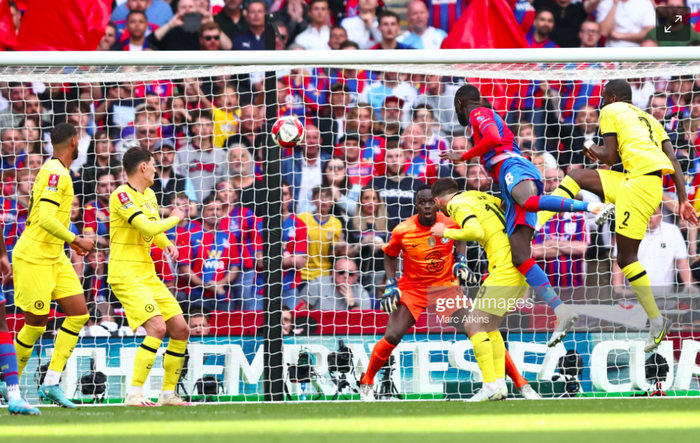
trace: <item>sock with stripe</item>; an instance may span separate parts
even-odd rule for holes
[[[50,364],[45,377],[44,384],[48,386],[58,385],[61,374],[76,345],[79,338],[79,333],[82,328],[89,319],[89,314],[85,314],[78,316],[67,316],[60,328],[56,338],[54,350]]]
[[[361,381],[361,384],[367,384],[374,385],[374,379],[377,373],[384,365],[391,355],[396,346],[391,344],[383,337],[380,341],[376,343],[373,349],[367,369]]]
[[[134,365],[134,369],[131,383],[132,387],[142,387],[146,380],[155,361],[158,348],[161,346],[162,340],[151,336],[146,336],[136,353]]]
[[[653,325],[659,328],[663,323],[661,314],[652,292],[650,279],[645,270],[639,261],[637,261],[621,269],[628,280],[637,298],[644,309]]]
[[[180,378],[181,371],[185,360],[185,355],[187,344],[187,340],[178,340],[170,339],[169,343],[166,350],[164,360],[164,377],[162,391],[167,394],[170,391],[174,391],[177,384]]]
[[[528,383],[526,379],[522,375],[517,368],[510,355],[506,349],[505,354],[505,365],[506,373],[511,379],[517,388],[519,389]]]
[[[485,384],[496,383],[497,378],[494,366],[494,355],[492,346],[489,340],[489,335],[485,332],[480,332],[470,337],[470,339],[473,345],[474,353],[477,363],[482,373],[483,383]]]
[[[552,287],[547,276],[544,272],[535,262],[531,257],[523,263],[518,269],[525,277],[528,285],[534,289],[536,294],[546,302],[554,311],[558,318],[566,314],[567,310],[565,306],[557,294]]]
[[[577,182],[567,175],[562,181],[558,188],[547,197],[555,197],[569,199],[574,199],[581,189]],[[542,207],[543,210],[538,212],[538,223],[543,226],[555,213],[560,211],[555,209],[553,212],[547,208]],[[586,209],[588,204],[586,203]]]
[[[36,341],[43,335],[46,330],[46,326],[31,326],[25,323],[25,324],[15,338],[15,347],[18,364],[18,371],[20,378],[26,365],[33,352],[33,348]]]
[[[488,337],[492,347],[494,371],[497,379],[505,379],[505,356],[506,350],[503,338],[499,330],[488,332]]]
[[[9,332],[0,332],[0,371],[1,371],[7,387],[8,395],[11,399],[20,399],[19,388],[19,375],[17,358],[15,349],[12,338]]]

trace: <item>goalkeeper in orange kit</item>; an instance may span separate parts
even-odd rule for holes
[[[387,280],[385,293],[381,301],[381,309],[390,314],[384,337],[374,346],[367,370],[361,377],[361,400],[366,401],[375,401],[374,388],[374,377],[384,365],[405,334],[416,322],[422,311],[428,307],[428,292],[430,288],[458,286],[458,277],[470,284],[476,284],[479,280],[467,267],[464,255],[465,243],[446,239],[439,239],[431,235],[431,229],[435,224],[440,223],[452,228],[460,229],[457,224],[439,211],[431,192],[431,187],[426,185],[419,188],[415,197],[415,210],[417,214],[404,221],[393,230],[391,239],[383,248],[385,255],[385,267]],[[518,371],[506,350],[505,357],[506,372],[525,398],[532,399],[540,398]],[[403,253],[403,277],[397,281],[396,277],[398,258]],[[456,259],[453,253],[456,245],[458,252]]]

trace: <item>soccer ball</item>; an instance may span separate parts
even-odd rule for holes
[[[286,116],[278,119],[275,123],[272,129],[272,137],[277,145],[283,148],[294,148],[300,143],[303,138],[304,133],[304,129],[300,121],[295,116]]]

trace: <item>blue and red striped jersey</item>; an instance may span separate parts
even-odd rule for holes
[[[308,255],[308,249],[307,228],[306,224],[293,214],[289,214],[283,222],[283,234],[282,238],[283,244],[283,252],[284,256],[296,254],[303,255]],[[290,269],[283,272],[283,290],[296,288],[301,282],[301,270]]]
[[[29,213],[28,208],[24,207],[18,200],[9,198],[0,198],[0,227],[2,230],[9,260],[12,256],[12,251],[22,233],[26,226],[26,221]]]
[[[570,241],[582,241],[590,246],[590,238],[585,219],[581,213],[558,213],[547,222],[537,234],[533,240],[533,244],[544,244],[547,240]],[[553,287],[578,287],[584,285],[585,275],[585,255],[570,256],[562,254],[556,257],[547,258],[538,260],[538,263],[548,276]]]
[[[494,171],[493,167],[507,158],[515,156],[522,156],[521,152],[518,146],[513,133],[508,127],[500,116],[491,109],[483,107],[474,110],[470,115],[470,124],[472,131],[473,145],[477,146],[482,139],[482,135],[485,129],[491,126],[495,126],[501,137],[501,143],[494,149],[481,156],[480,162],[491,175],[494,180],[498,183],[498,174]]]
[[[109,236],[110,230],[110,225],[109,221],[110,217],[110,213],[109,204],[102,204],[98,198],[85,204],[84,213],[84,217],[85,223],[84,228],[85,230],[89,229],[98,236]]]
[[[220,281],[225,277],[230,269],[241,265],[238,246],[233,239],[233,235],[226,230],[210,231],[199,230],[190,234],[190,245],[188,258],[192,272],[198,276],[205,283]],[[190,291],[192,293],[201,293],[201,288],[195,288]]]
[[[423,0],[428,8],[430,14],[428,23],[429,25],[442,30],[449,34],[454,24],[462,15],[467,8],[470,0]]]
[[[542,42],[536,42],[534,38],[534,26],[531,31],[526,35],[526,39],[528,44],[530,48],[558,48],[559,46],[550,39],[548,38]]]
[[[259,221],[252,209],[240,205],[236,205],[227,218],[222,221],[222,229],[227,230],[233,235],[232,242],[238,246],[241,256],[243,269],[255,269],[256,262],[255,258],[257,252],[262,252],[262,235],[260,231]]]

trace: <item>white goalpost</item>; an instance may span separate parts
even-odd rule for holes
[[[555,189],[568,170],[599,167],[581,154],[584,140],[601,140],[597,124],[605,81],[622,78],[632,83],[634,105],[650,113],[665,126],[684,169],[686,189],[696,209],[700,209],[700,49],[654,48],[416,50],[412,51],[88,52],[11,52],[0,55],[0,143],[1,149],[0,226],[10,253],[24,229],[30,189],[39,167],[51,156],[50,131],[57,123],[68,122],[79,128],[79,157],[70,167],[76,193],[70,229],[96,238],[97,250],[86,257],[70,256],[84,287],[91,317],[60,380],[65,394],[80,401],[122,402],[129,385],[134,357],[143,335],[128,328],[122,307],[105,281],[109,264],[109,195],[125,178],[120,166],[122,153],[134,145],[154,151],[158,174],[155,187],[163,215],[176,206],[187,209],[188,219],[167,233],[181,253],[176,262],[153,249],[157,272],[180,302],[192,331],[185,370],[178,389],[200,402],[264,401],[270,389],[284,389],[288,400],[358,399],[359,376],[366,370],[373,346],[383,336],[389,316],[378,309],[386,280],[382,250],[396,224],[413,214],[415,190],[442,177],[454,177],[462,188],[500,195],[499,188],[477,162],[455,166],[440,160],[439,153],[471,149],[470,130],[460,125],[453,109],[454,92],[465,83],[479,87],[485,104],[501,116],[526,157],[540,169],[547,193]],[[528,291],[528,303],[508,314],[501,327],[510,353],[521,374],[544,396],[620,397],[660,391],[677,396],[700,396],[700,291],[694,282],[700,277],[696,228],[680,222],[672,180],[666,177],[660,225],[649,229],[639,257],[650,275],[657,304],[675,326],[654,359],[642,352],[648,319],[615,263],[614,220],[600,227],[581,214],[564,214],[547,223],[533,240],[533,255],[565,302],[582,316],[564,341],[551,349],[545,345],[556,320],[548,306]],[[469,341],[463,332],[439,322],[434,313],[424,312],[393,353],[392,366],[379,372],[376,387],[386,398],[425,399],[467,399],[482,381]],[[264,116],[269,105],[277,116],[294,115],[305,125],[305,138],[296,149],[281,149],[279,163],[273,169],[267,135],[274,122]],[[53,350],[53,333],[47,333],[38,343],[20,382],[26,399],[37,401],[37,381]],[[264,256],[265,213],[274,195],[283,209],[277,257]],[[13,303],[14,285],[9,278],[3,284],[11,330],[18,331],[25,320]],[[467,245],[469,267],[483,278],[488,265],[478,243]],[[283,268],[282,278],[268,294],[263,277],[264,263],[273,259]],[[143,390],[156,397],[163,375],[161,351]],[[280,190],[266,187],[269,170],[279,171]],[[331,200],[318,206],[314,189],[330,189]],[[58,331],[63,314],[55,310],[47,331]],[[599,197],[583,191],[577,198],[592,201]],[[269,75],[275,76],[276,89],[265,88]],[[266,344],[282,350],[266,356]],[[282,325],[268,325],[269,318],[282,318]]]

